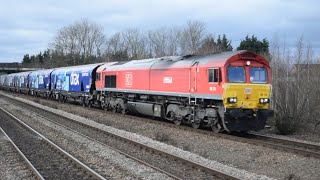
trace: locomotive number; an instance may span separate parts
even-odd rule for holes
[[[73,85],[79,85],[79,74],[72,73],[70,79],[71,77],[71,81],[70,84]]]
[[[163,79],[163,83],[167,84],[172,83],[173,80],[172,77],[164,77]]]

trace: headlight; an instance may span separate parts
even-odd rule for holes
[[[237,98],[235,97],[230,97],[232,98],[227,98],[228,103],[236,103],[237,102]]]
[[[265,104],[270,102],[269,98],[260,98],[259,101],[261,104]]]

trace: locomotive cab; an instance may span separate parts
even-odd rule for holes
[[[270,112],[269,107],[271,91],[270,76],[270,68],[267,61],[263,58],[251,52],[247,52],[239,55],[241,56],[237,59],[233,59],[226,63],[225,68],[225,77],[226,81],[224,84],[224,89],[222,97],[224,106],[225,107],[224,120],[225,128],[231,131],[235,130],[239,131],[258,130],[263,129],[266,123],[267,117]]]

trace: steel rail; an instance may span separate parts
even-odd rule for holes
[[[68,129],[68,130],[80,135],[91,140],[92,141],[97,143],[123,155],[126,157],[130,158],[140,163],[152,168],[152,169],[156,169],[155,170],[165,174],[174,179],[181,180],[183,180],[182,179],[170,173],[156,167],[148,163],[136,158],[135,157],[128,154],[122,151],[108,145],[104,143],[90,137],[80,132],[70,128],[62,124],[48,118],[40,114],[25,108],[22,108],[26,111],[28,111],[32,113],[41,118],[51,122],[61,127]]]
[[[31,132],[35,134],[40,137],[47,143],[71,160],[86,171],[94,178],[104,180],[106,179],[100,175],[90,168],[74,157],[55,144],[45,137],[23,122],[15,116],[3,108],[1,106],[0,109],[15,120],[22,125]]]
[[[30,169],[37,178],[41,180],[45,180],[44,179],[42,176],[36,169],[28,159],[15,144],[11,139],[0,126],[0,131],[3,133],[10,143],[16,150],[27,164]],[[3,110],[2,107],[1,110]]]
[[[318,158],[320,158],[320,146],[318,145],[313,144],[294,141],[289,140],[275,137],[268,136],[255,133],[248,133],[251,139],[252,138],[262,141],[266,142],[270,142],[276,144],[276,146],[279,146],[291,149],[293,151],[298,152],[307,156],[309,155]]]

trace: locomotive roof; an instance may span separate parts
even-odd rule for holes
[[[105,63],[98,68],[97,71],[98,72],[100,72],[108,68],[110,68],[108,67],[115,64],[119,64],[129,62],[127,61],[122,61],[118,62],[109,62]]]
[[[240,51],[233,51],[217,53],[205,55],[199,55],[175,56],[171,56],[159,58],[147,59],[139,60],[123,61],[117,62],[108,66],[107,70],[111,70],[132,69],[144,69],[148,68],[155,69],[161,69],[171,67],[169,68],[180,67],[189,67],[193,65],[197,61],[198,65],[205,64],[209,64],[210,62],[223,65],[226,61],[235,55],[244,53],[247,50],[242,50]],[[107,68],[103,65],[104,68],[100,67],[99,70],[103,70]]]

